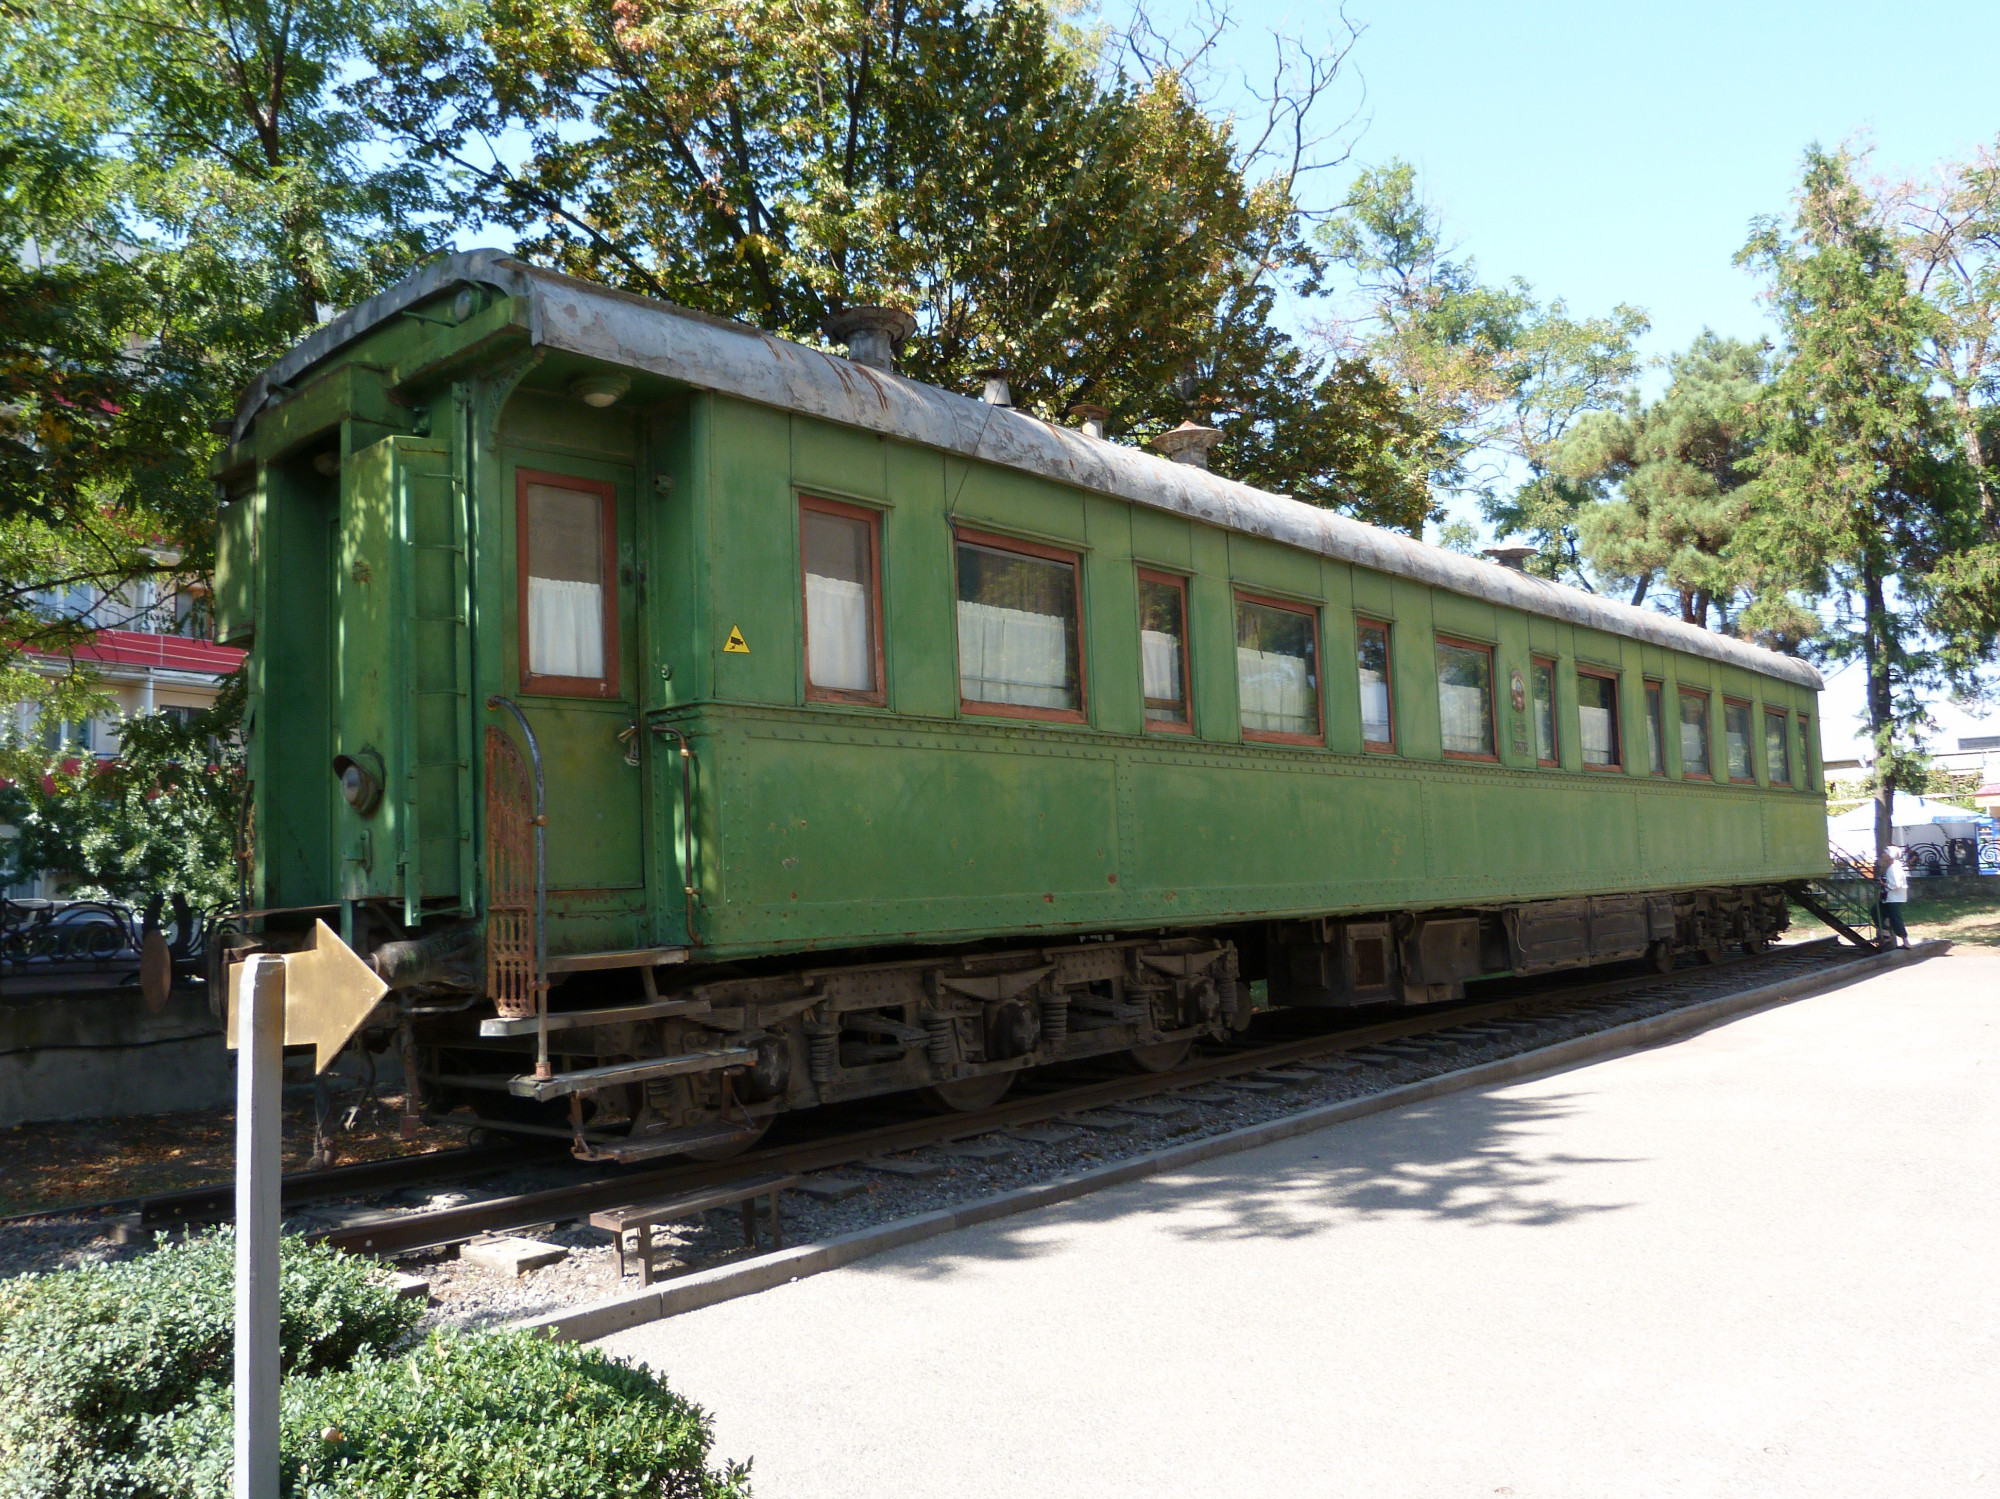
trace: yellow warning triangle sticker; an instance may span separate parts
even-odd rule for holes
[[[725,653],[749,654],[750,650],[739,628],[732,626],[723,649]]]

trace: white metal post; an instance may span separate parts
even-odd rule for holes
[[[241,966],[237,1010],[238,1044],[234,1410],[234,1499],[279,1499],[279,1262],[282,1082],[286,966],[282,956],[254,955]]]

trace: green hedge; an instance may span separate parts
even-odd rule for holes
[[[405,1499],[572,1499],[633,1495],[726,1499],[746,1493],[744,1468],[707,1466],[711,1429],[705,1415],[647,1373],[591,1351],[516,1334],[439,1336],[404,1354],[422,1305],[396,1297],[371,1262],[287,1238],[281,1254],[282,1465],[287,1496],[379,1495]],[[232,1459],[233,1241],[227,1232],[165,1248],[134,1262],[0,1281],[0,1499],[227,1499]]]
[[[168,1246],[138,1260],[0,1281],[0,1473],[0,1496],[136,1494],[130,1467],[148,1419],[187,1405],[216,1384],[229,1385],[233,1362],[234,1235],[223,1232]],[[281,1360],[286,1373],[305,1375],[349,1366],[364,1349],[393,1350],[406,1340],[423,1312],[419,1303],[398,1297],[369,1262],[288,1237],[281,1248]]]
[[[711,1430],[707,1416],[647,1373],[592,1350],[524,1334],[440,1335],[403,1358],[361,1357],[350,1370],[286,1383],[283,1404],[282,1468],[287,1499],[379,1496],[412,1499],[729,1499],[747,1494],[747,1468],[709,1469]],[[157,1493],[195,1499],[229,1499],[231,1416],[228,1390],[219,1390],[188,1412],[155,1426],[144,1476]]]

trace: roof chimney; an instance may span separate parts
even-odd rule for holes
[[[1078,421],[1084,434],[1101,440],[1106,438],[1106,423],[1109,413],[1104,407],[1088,403],[1079,403],[1069,407],[1069,414]]]
[[[982,399],[988,404],[1000,407],[1013,407],[1011,391],[1003,369],[992,368],[976,371],[975,375],[983,381]]]
[[[1518,572],[1526,573],[1525,563],[1528,558],[1538,555],[1538,549],[1530,546],[1515,545],[1489,548],[1484,550],[1482,554],[1490,558],[1499,566]]]
[[[1150,446],[1174,461],[1206,470],[1209,466],[1210,449],[1225,435],[1220,431],[1185,419],[1179,426],[1152,439]]]
[[[895,352],[916,330],[916,319],[903,309],[877,305],[866,305],[845,309],[828,317],[821,327],[828,337],[847,346],[849,360],[890,373],[895,373]]]

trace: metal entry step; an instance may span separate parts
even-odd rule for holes
[[[448,1086],[493,1089],[541,1102],[599,1088],[671,1076],[697,1073],[754,1063],[757,1053],[754,1047],[730,1047],[714,1050],[558,1073],[544,1079],[528,1075],[506,1077],[499,1075],[442,1075],[437,1081]]]

